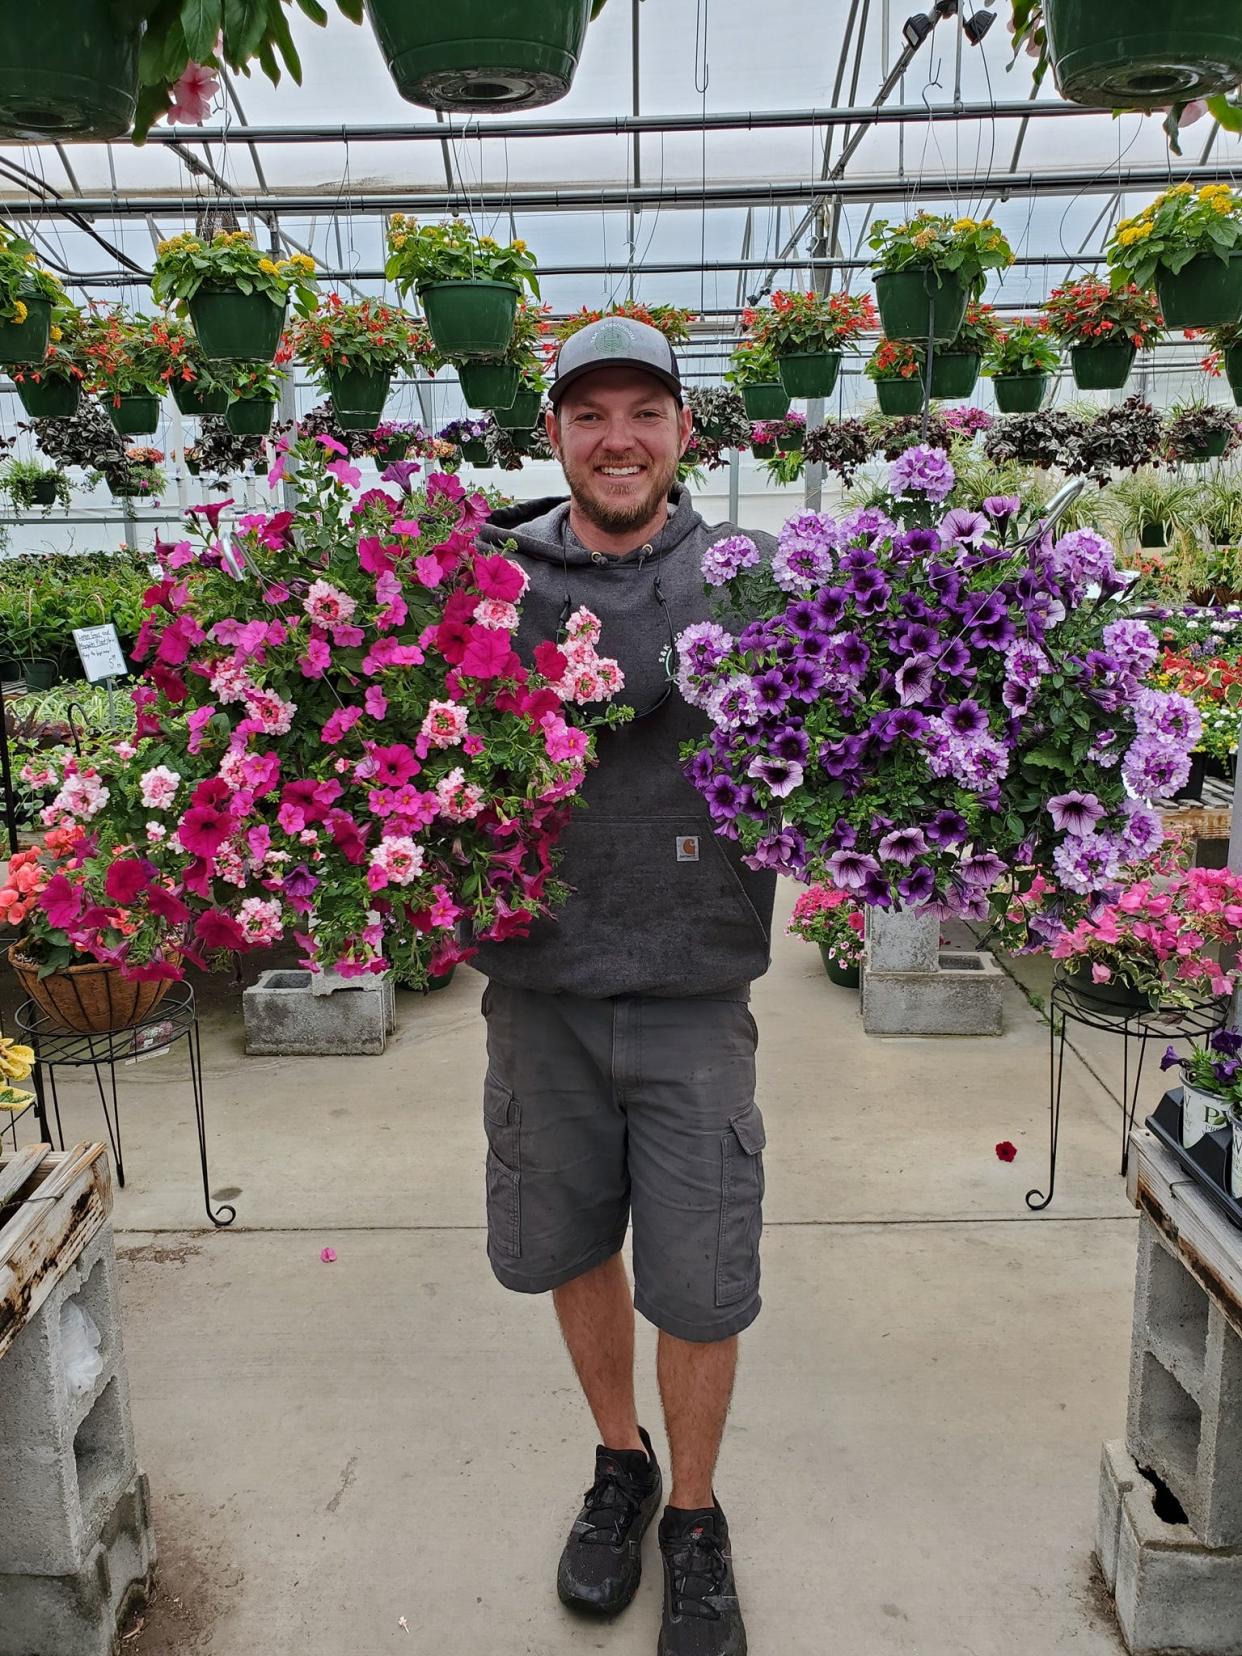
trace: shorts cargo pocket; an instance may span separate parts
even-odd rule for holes
[[[486,1203],[489,1237],[496,1252],[511,1258],[519,1258],[521,1251],[520,1105],[510,1090],[488,1075],[484,1090],[484,1117],[488,1148],[486,1164]]]
[[[723,1307],[751,1296],[758,1287],[760,1270],[759,1253],[762,1201],[765,1189],[762,1151],[766,1141],[762,1114],[754,1103],[729,1123],[730,1130],[721,1136],[722,1164],[722,1187],[716,1283],[716,1304]]]

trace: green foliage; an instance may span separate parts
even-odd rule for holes
[[[75,628],[114,622],[122,639],[135,636],[145,614],[141,595],[152,584],[145,560],[131,553],[97,553],[75,554],[31,554],[0,560],[0,648],[17,659],[66,657],[72,669],[76,663],[72,633]]]
[[[1006,238],[990,219],[977,220],[920,212],[903,224],[893,224],[886,220],[876,220],[867,241],[876,256],[874,269],[881,272],[895,272],[908,269],[929,269],[959,277],[975,296],[982,292],[987,270],[1005,268],[1013,263],[1014,254]]]
[[[0,471],[0,490],[7,494],[17,510],[28,510],[35,505],[35,493],[37,485],[52,482],[56,491],[55,503],[66,508],[70,502],[69,484],[65,474],[56,468],[47,468],[34,461],[11,460]]]
[[[537,261],[522,239],[503,245],[491,236],[480,236],[463,220],[425,226],[396,213],[390,221],[385,277],[394,281],[402,297],[435,283],[447,281],[493,281],[506,283],[521,290],[527,289],[538,298]]]
[[[1129,283],[1148,288],[1159,270],[1176,273],[1198,256],[1213,255],[1227,263],[1235,251],[1242,249],[1242,198],[1226,184],[1209,184],[1197,189],[1184,182],[1161,194],[1134,218],[1120,221],[1108,246],[1107,256],[1114,288]]]
[[[258,249],[248,231],[218,231],[209,243],[187,232],[159,244],[150,287],[156,303],[172,306],[181,316],[186,313],[187,303],[202,287],[231,288],[245,295],[260,294],[280,308],[291,302],[298,316],[308,316],[316,309],[317,299],[314,283],[315,261],[305,254],[275,260]]]
[[[0,320],[21,322],[25,320],[27,300],[33,297],[47,299],[55,306],[68,306],[69,302],[59,282],[53,275],[35,264],[36,254],[33,245],[0,223]]]
[[[730,369],[723,375],[727,383],[738,387],[751,384],[779,382],[780,374],[776,353],[772,347],[759,340],[744,340],[733,350]]]
[[[991,376],[1011,376],[1044,374],[1056,371],[1060,361],[1059,353],[1050,340],[1047,324],[1042,319],[1018,319],[995,338],[985,356],[982,372]]]

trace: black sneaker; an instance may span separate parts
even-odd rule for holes
[[[647,1432],[639,1429],[647,1454],[637,1451],[616,1451],[597,1446],[595,1481],[585,1495],[583,1508],[574,1523],[559,1564],[557,1586],[560,1600],[571,1608],[602,1616],[613,1616],[628,1607],[641,1583],[641,1542],[662,1502],[662,1477]]]
[[[746,1656],[747,1640],[736,1591],[726,1519],[717,1501],[712,1508],[689,1512],[667,1510],[659,1526],[659,1542],[664,1565],[665,1601],[657,1656]]]

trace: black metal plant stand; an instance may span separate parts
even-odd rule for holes
[[[1199,1041],[1224,1025],[1228,1002],[1219,999],[1199,1000],[1189,1006],[1135,1007],[1118,1004],[1084,986],[1059,977],[1052,988],[1049,1010],[1050,1066],[1050,1158],[1047,1194],[1035,1189],[1026,1192],[1026,1203],[1034,1212],[1046,1208],[1054,1197],[1067,1025],[1075,1023],[1122,1039],[1122,1101],[1123,1107],[1121,1173],[1127,1172],[1129,1146],[1138,1104],[1147,1046],[1153,1040],[1165,1046],[1183,1041]],[[1132,1060],[1132,1042],[1138,1049]]]
[[[193,986],[183,981],[172,984],[163,999],[146,1019],[125,1029],[104,1033],[81,1034],[60,1029],[32,1000],[23,1001],[14,1018],[19,1035],[35,1050],[33,1077],[36,1098],[35,1109],[50,1143],[45,1082],[50,1092],[60,1147],[65,1147],[56,1082],[56,1069],[92,1069],[107,1129],[119,1185],[125,1185],[120,1112],[116,1071],[117,1065],[166,1051],[182,1040],[186,1043],[195,1115],[204,1202],[209,1220],[221,1229],[235,1220],[235,1208],[227,1204],[213,1210],[209,1181],[200,1036]]]

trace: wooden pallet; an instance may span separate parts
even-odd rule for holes
[[[110,1214],[112,1207],[112,1180],[104,1144],[80,1143],[61,1153],[46,1145],[32,1145],[0,1158],[0,1358]]]

